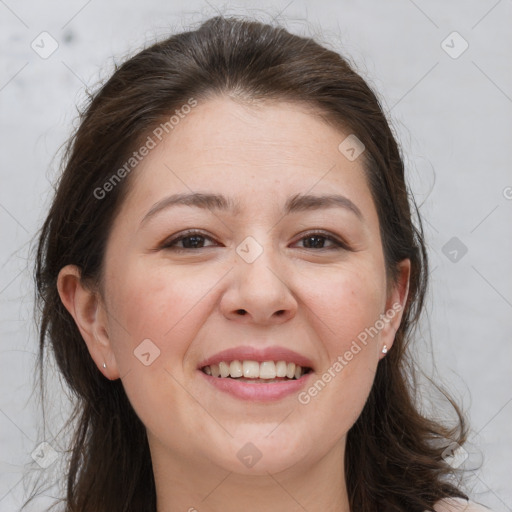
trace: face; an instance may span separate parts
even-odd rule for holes
[[[384,344],[391,348],[403,301],[406,277],[388,292],[378,217],[363,170],[362,156],[351,161],[337,148],[348,135],[329,126],[303,106],[282,102],[248,107],[224,97],[200,102],[141,163],[131,177],[129,192],[113,225],[106,250],[101,304],[95,321],[101,323],[95,342],[85,339],[99,367],[105,359],[108,379],[121,378],[130,402],[145,425],[152,451],[197,467],[208,465],[240,473],[261,474],[308,466],[333,452],[342,453],[346,433],[360,414],[369,393]],[[289,363],[299,363],[308,372],[298,378],[276,377],[294,369]],[[256,380],[206,375],[227,371],[260,378]],[[248,456],[261,457],[252,468]],[[260,365],[242,361],[273,362]]]

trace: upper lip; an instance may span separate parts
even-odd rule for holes
[[[266,347],[241,346],[233,348],[225,349],[205,359],[199,363],[198,368],[201,369],[208,365],[217,364],[221,362],[241,361],[255,361],[259,362],[272,361],[282,361],[291,362],[301,366],[313,369],[313,364],[310,359],[292,350],[279,346]]]

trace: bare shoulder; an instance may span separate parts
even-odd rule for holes
[[[492,512],[487,508],[482,505],[478,504],[458,498],[449,498],[437,502],[434,508],[437,512]]]

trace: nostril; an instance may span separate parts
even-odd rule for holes
[[[246,313],[247,312],[243,309],[239,309],[235,312],[241,315],[245,315]]]
[[[284,310],[279,310],[274,313],[278,316],[282,316],[285,312]]]

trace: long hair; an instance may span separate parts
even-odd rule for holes
[[[454,472],[442,455],[449,443],[463,444],[467,434],[464,417],[454,401],[448,398],[456,413],[456,423],[450,427],[430,419],[420,409],[414,389],[414,372],[409,346],[424,305],[428,273],[427,255],[419,212],[405,182],[403,158],[380,103],[372,89],[342,56],[309,38],[293,35],[283,28],[250,20],[217,16],[206,21],[196,30],[179,33],[146,48],[116,68],[111,78],[92,95],[80,118],[80,124],[68,142],[62,164],[63,171],[49,212],[39,235],[35,276],[40,318],[39,378],[44,382],[45,357],[52,356],[74,396],[73,427],[66,485],[65,512],[156,512],[156,494],[146,430],[130,404],[120,380],[110,381],[97,369],[73,319],[60,300],[56,284],[59,271],[68,263],[80,267],[82,279],[92,286],[100,286],[105,247],[113,221],[131,182],[130,175],[112,187],[106,199],[97,198],[99,191],[155,128],[193,97],[199,103],[215,96],[227,96],[242,102],[282,100],[307,104],[332,126],[350,130],[365,145],[364,170],[378,214],[388,279],[397,279],[397,263],[408,257],[411,262],[409,294],[392,350],[379,364],[373,386],[361,415],[348,433],[345,456],[346,480],[351,510],[362,512],[386,511],[419,512],[432,509],[435,502],[446,497],[465,497],[451,478]]]

